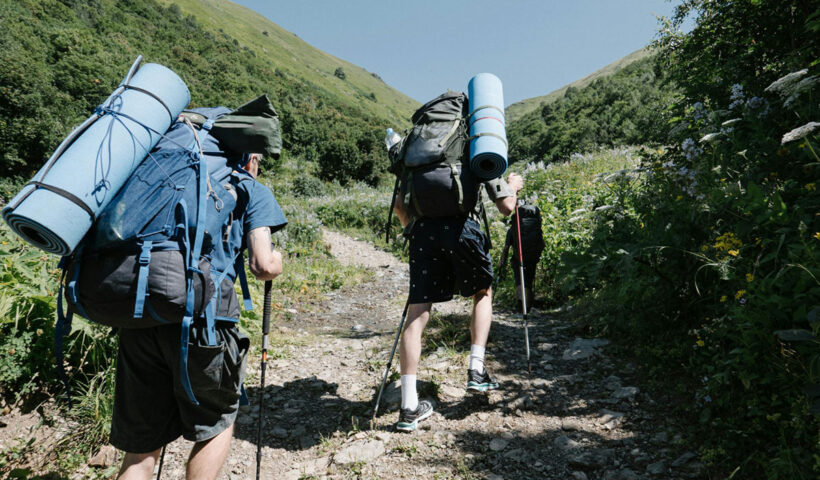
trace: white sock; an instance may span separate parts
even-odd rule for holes
[[[471,345],[471,349],[469,357],[469,369],[477,370],[479,374],[484,373],[484,364],[485,348],[486,347],[475,344]]]
[[[416,387],[416,375],[401,375],[401,408],[406,409],[415,410],[418,406],[418,397]]]

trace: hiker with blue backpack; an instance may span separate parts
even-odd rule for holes
[[[253,308],[245,274],[244,252],[249,252],[249,268],[255,277],[266,281],[263,323],[263,369],[267,344],[271,280],[282,272],[282,255],[272,247],[271,234],[288,224],[271,190],[256,180],[262,154],[278,158],[282,144],[279,117],[265,94],[235,109],[221,107],[184,110],[192,98],[180,76],[160,64],[143,64],[140,55],[116,90],[61,143],[46,163],[2,211],[3,218],[18,235],[39,248],[62,256],[55,333],[55,361],[71,409],[70,383],[64,364],[64,337],[71,332],[74,314],[118,332],[119,348],[110,444],[126,452],[118,479],[149,479],[165,445],[181,436],[195,443],[187,465],[189,479],[216,479],[227,454],[241,397],[246,398],[242,385],[250,339],[237,329],[240,308],[234,285],[239,280],[246,310]]]
[[[470,325],[471,343],[466,390],[484,392],[500,387],[484,366],[485,349],[492,321],[492,286],[493,276],[489,236],[483,232],[479,223],[483,217],[487,225],[482,199],[484,191],[502,215],[508,216],[514,211],[518,193],[523,187],[523,177],[511,173],[505,182],[502,178],[482,179],[476,176],[468,164],[470,139],[467,134],[468,106],[467,96],[459,92],[447,92],[421,107],[412,117],[414,127],[400,142],[390,147],[391,169],[398,176],[392,205],[409,241],[410,287],[405,311],[406,321],[400,343],[401,405],[397,430],[408,432],[415,430],[419,422],[433,414],[433,405],[427,400],[419,400],[416,385],[422,333],[429,320],[432,304],[451,300],[456,292],[474,300]]]
[[[195,322],[191,328],[188,350],[188,373],[198,404],[193,404],[179,385],[178,371],[179,353],[179,324],[140,329],[121,329],[119,336],[119,357],[110,444],[126,452],[120,472],[120,479],[150,479],[162,447],[181,435],[194,443],[187,465],[187,479],[216,479],[227,456],[233,434],[233,424],[237,414],[250,339],[231,320],[216,322],[216,345],[210,346],[205,339],[207,326],[205,322]],[[255,180],[258,171],[260,156],[253,154],[243,168],[232,176],[236,184],[237,204],[229,225],[229,240],[214,252],[210,268],[219,270],[233,268],[233,257],[247,247],[250,272],[259,280],[270,280],[282,273],[282,255],[271,246],[271,229],[281,226],[283,218],[275,198],[269,189]],[[224,278],[221,287],[225,316],[238,317],[239,311],[232,275]]]

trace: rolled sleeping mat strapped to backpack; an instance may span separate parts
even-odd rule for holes
[[[183,81],[172,70],[157,64],[146,64],[138,68],[143,57],[139,57],[123,82],[105,102],[95,110],[95,114],[69,135],[35,176],[2,211],[3,217],[12,230],[33,245],[50,253],[67,255],[73,252],[100,213],[160,139],[162,135],[190,101],[190,93]]]
[[[470,109],[469,121],[470,125],[470,168],[477,177],[487,180],[500,177],[506,170],[508,165],[508,146],[506,136],[502,82],[495,75],[488,73],[480,73],[470,80],[468,86],[468,93]]]

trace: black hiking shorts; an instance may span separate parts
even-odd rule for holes
[[[183,390],[180,378],[179,356],[180,324],[140,329],[121,329],[119,335],[119,351],[113,417],[109,442],[118,449],[131,453],[146,453],[154,451],[182,435],[187,440],[198,442],[212,438],[233,425],[239,407],[240,387],[244,378],[246,357],[251,341],[232,324],[217,325],[217,346],[207,346],[202,334],[205,326],[196,325],[192,328],[188,354],[188,369],[191,385],[199,405],[194,405]]]
[[[475,220],[468,218],[421,218],[416,221],[409,234],[410,282],[409,299],[410,303],[428,303],[443,302],[452,299],[456,291],[463,296],[468,297],[491,286],[493,277],[492,262],[489,253],[489,241]]]

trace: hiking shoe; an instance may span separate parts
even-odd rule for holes
[[[499,384],[492,378],[486,370],[482,373],[478,373],[478,371],[474,369],[470,369],[468,372],[468,380],[466,388],[469,391],[485,392],[489,390],[493,390],[499,388]]]
[[[396,425],[396,429],[403,432],[410,432],[415,431],[419,422],[431,416],[433,412],[433,406],[428,400],[421,400],[416,410],[404,409],[400,410],[399,420]]]

